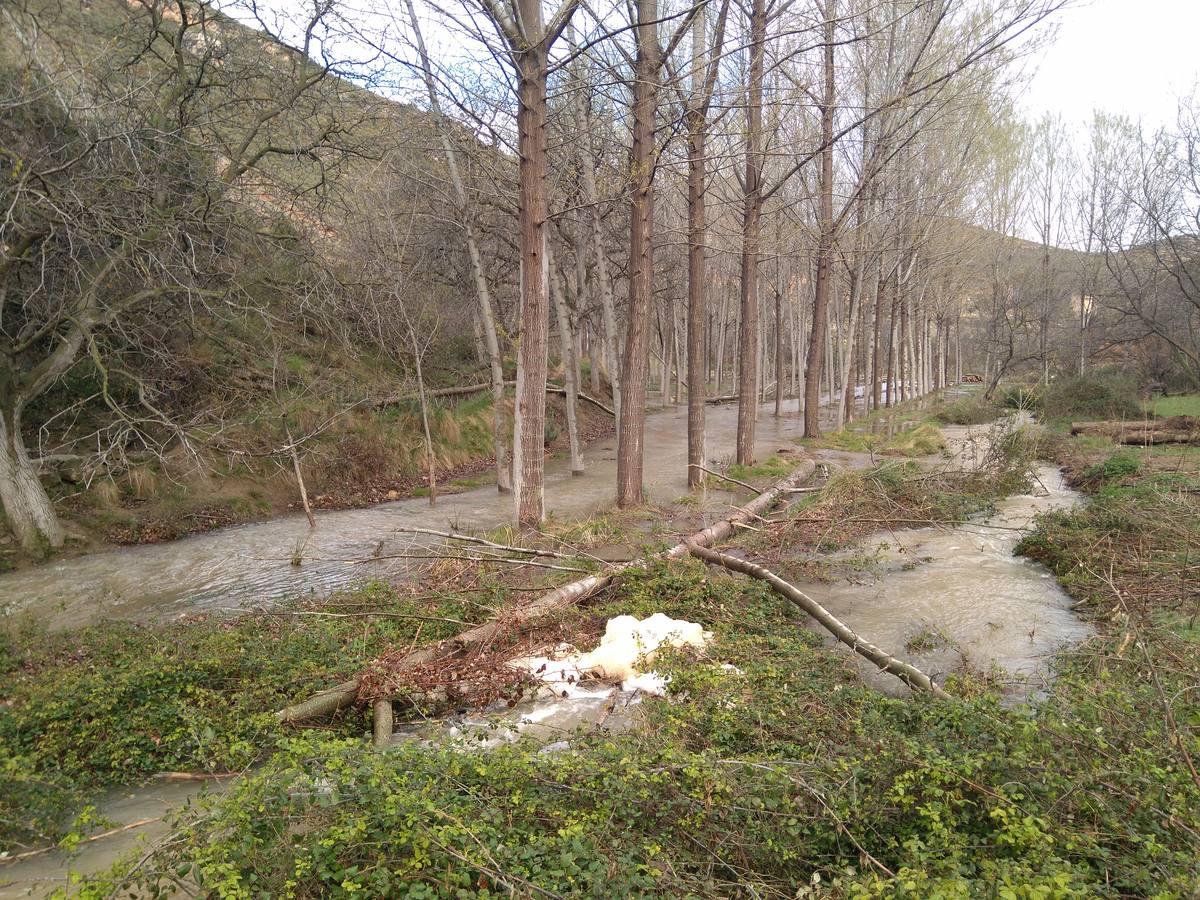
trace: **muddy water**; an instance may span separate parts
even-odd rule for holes
[[[369,562],[373,554],[388,556],[411,550],[419,541],[396,527],[489,529],[512,520],[512,500],[487,487],[442,497],[432,509],[425,499],[404,500],[364,509],[318,513],[318,527],[311,532],[301,514],[229,528],[163,544],[110,550],[0,576],[0,612],[30,612],[52,627],[74,626],[100,618],[149,618],[201,611],[235,611],[299,596],[322,593],[389,572],[396,563]],[[572,478],[565,458],[547,462],[545,495],[548,515],[566,521],[584,518],[613,502],[616,466],[615,437],[591,443],[585,451],[587,474]],[[649,414],[645,430],[645,483],[652,499],[671,501],[686,492],[686,408],[679,407]],[[803,432],[795,399],[784,404],[785,417],[774,419],[771,404],[763,407],[758,426],[757,453],[764,457]],[[710,406],[707,413],[709,459],[732,459],[736,429],[736,405]],[[727,509],[734,496],[720,491],[709,499]],[[297,552],[304,558],[298,567],[291,562]]]
[[[135,788],[121,788],[111,791],[96,804],[98,813],[115,828],[126,828],[111,836],[81,844],[75,857],[70,857],[57,850],[7,863],[0,862],[0,900],[22,897],[45,897],[68,886],[71,873],[90,874],[102,872],[122,857],[143,848],[148,848],[168,833],[170,817],[184,811],[200,794],[221,792],[230,782],[229,778],[198,782],[162,782]]]
[[[1032,493],[1000,500],[994,516],[950,529],[922,528],[879,535],[862,543],[854,552],[873,558],[873,576],[827,584],[804,584],[801,588],[866,639],[919,667],[940,683],[948,673],[966,666],[978,671],[994,671],[1015,696],[1037,693],[1050,679],[1049,663],[1055,651],[1085,639],[1091,631],[1070,609],[1071,601],[1045,567],[1012,554],[1017,543],[1041,511],[1073,507],[1081,497],[1066,486],[1059,470],[1043,465]],[[897,680],[862,661],[864,675],[872,684],[891,694],[908,690]]]

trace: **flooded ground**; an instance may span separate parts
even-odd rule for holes
[[[863,637],[943,683],[947,674],[963,667],[996,674],[1014,697],[1035,694],[1049,682],[1053,653],[1088,637],[1091,629],[1071,611],[1071,601],[1051,573],[1041,565],[1012,554],[1021,537],[1033,527],[1035,517],[1045,511],[1075,507],[1083,498],[1067,486],[1060,470],[1044,464],[1038,467],[1032,492],[1000,500],[993,515],[955,527],[900,530],[865,539],[848,552],[862,558],[868,574],[852,580],[797,585]],[[978,463],[987,451],[987,428],[943,428],[951,449],[950,459],[938,464],[965,468]],[[887,693],[904,694],[908,689],[898,680],[857,657],[868,681]]]
[[[48,896],[69,886],[71,872],[88,874],[102,872],[135,848],[148,847],[168,833],[170,817],[182,812],[202,794],[222,791],[230,782],[229,778],[200,780],[162,781],[139,787],[114,789],[96,803],[97,814],[120,832],[83,843],[74,858],[55,850],[7,863],[0,861],[0,899]]]
[[[436,508],[420,497],[361,509],[318,513],[318,528],[310,530],[302,514],[228,528],[167,543],[109,550],[0,576],[0,612],[31,612],[50,627],[78,626],[97,619],[165,617],[201,611],[236,611],[300,596],[318,595],[394,571],[396,563],[371,562],[372,556],[404,553],[431,540],[396,531],[399,526],[435,529],[488,530],[512,520],[512,498],[489,486],[439,498]],[[586,475],[573,478],[566,458],[552,459],[546,464],[546,514],[565,522],[586,518],[614,502],[617,446],[613,436],[586,446]],[[645,432],[644,482],[652,500],[672,501],[686,492],[686,408],[678,407],[648,414]],[[785,416],[775,419],[772,404],[763,405],[757,429],[757,453],[763,458],[803,433],[795,399],[784,403]],[[716,462],[733,459],[737,405],[710,406],[707,413],[708,457]],[[736,495],[712,490],[709,498],[712,510],[727,510]],[[299,567],[292,564],[296,554],[303,556]]]

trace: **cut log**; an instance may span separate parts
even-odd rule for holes
[[[687,548],[692,555],[709,563],[765,581],[779,594],[795,604],[829,631],[840,641],[884,671],[894,675],[914,690],[926,691],[944,699],[949,696],[921,670],[892,656],[861,637],[813,599],[769,570],[754,563],[692,543]]]
[[[373,705],[373,743],[377,746],[385,746],[390,743],[393,736],[394,727],[392,702],[387,699],[377,699]]]
[[[1071,435],[1106,437],[1117,443],[1128,445],[1142,445],[1200,443],[1200,419],[1188,416],[1178,416],[1168,418],[1137,421],[1104,421],[1071,423]]]
[[[643,568],[654,560],[683,558],[688,555],[690,545],[702,547],[728,538],[738,525],[760,516],[782,500],[790,496],[792,490],[812,475],[816,464],[810,459],[802,459],[792,473],[730,516],[689,537],[667,550],[618,569],[594,574],[562,586],[543,595],[531,603],[474,627],[448,640],[412,651],[399,661],[398,669],[420,665],[454,652],[488,643],[507,630],[520,628],[590,597],[607,587],[618,577]],[[286,724],[294,724],[329,715],[356,704],[362,679],[360,675],[276,713],[277,720]]]

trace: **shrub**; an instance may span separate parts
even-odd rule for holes
[[[996,403],[987,401],[978,396],[960,399],[943,405],[934,413],[934,417],[940,422],[947,424],[968,426],[988,423],[993,421],[1000,415],[1001,407]]]
[[[1054,419],[1139,419],[1144,417],[1135,380],[1123,374],[1114,372],[1100,372],[1091,374],[1060,379],[1051,383],[1045,391],[1042,406],[1045,416]]]
[[[1134,454],[1123,452],[1116,452],[1105,461],[1091,465],[1082,472],[1082,478],[1088,482],[1117,480],[1137,473],[1141,466],[1140,460]]]

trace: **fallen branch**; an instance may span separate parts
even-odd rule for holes
[[[492,382],[483,382],[468,385],[430,390],[426,391],[426,396],[440,398],[465,396],[492,390]],[[370,408],[381,408],[418,399],[420,395],[411,393],[378,399],[370,402]],[[615,411],[599,400],[579,392],[578,398],[593,405],[615,417]],[[546,392],[565,395],[565,388],[547,383]],[[516,381],[505,381],[504,385],[513,385]]]
[[[404,533],[422,534],[478,544],[502,551],[528,555],[561,558],[574,558],[569,555],[550,550],[502,544],[494,542],[478,537],[457,532],[449,532],[417,527],[398,527],[396,531]]]
[[[109,837],[160,821],[162,817],[155,817],[138,820],[94,835],[83,838],[79,843],[89,843]],[[60,849],[59,845],[53,845],[0,858],[0,865],[9,864],[21,860],[45,854]]]
[[[717,472],[699,464],[692,463],[688,466],[696,468],[715,477],[743,487],[756,492],[759,490],[752,485],[724,474]]]
[[[489,643],[505,630],[522,627],[590,597],[607,587],[619,576],[644,567],[653,559],[677,559],[689,555],[689,545],[704,546],[724,540],[733,533],[735,526],[768,510],[788,495],[790,490],[809,478],[815,470],[815,462],[804,458],[790,475],[756,497],[741,510],[693,535],[668,550],[619,569],[593,574],[550,591],[530,603],[468,630],[451,639],[411,651],[398,661],[397,668],[409,668],[427,663],[451,653]],[[276,720],[286,724],[294,724],[334,713],[355,704],[363,678],[361,674],[297,704],[276,712]]]
[[[600,401],[585,394],[580,391],[576,393],[578,398],[595,406],[615,418],[615,411],[611,408]],[[566,396],[566,389],[556,385],[548,384],[546,388],[547,392]]]
[[[688,544],[688,552],[705,561],[765,581],[779,594],[798,606],[829,631],[840,641],[884,671],[894,675],[914,690],[928,691],[945,700],[949,696],[919,669],[894,657],[862,638],[814,600],[767,569],[754,563],[694,544]]]

